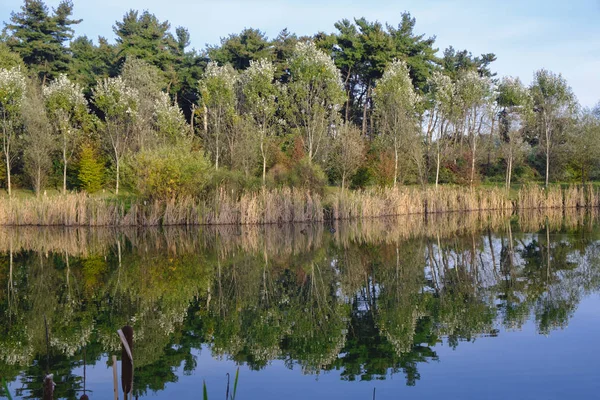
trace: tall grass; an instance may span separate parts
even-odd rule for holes
[[[430,215],[442,213],[484,211],[507,216],[516,211],[543,209],[595,208],[600,206],[600,194],[592,185],[563,187],[553,186],[547,189],[537,186],[526,186],[520,189],[513,200],[503,188],[483,188],[471,189],[460,187],[421,188],[413,187],[383,188],[355,191],[335,192],[324,198],[313,192],[286,188],[244,193],[239,196],[222,189],[201,200],[187,197],[164,201],[147,202],[139,200],[130,201],[92,198],[84,194],[71,194],[52,197],[28,198],[0,198],[0,226],[109,226],[234,225],[268,224],[294,222],[320,222],[326,219],[330,220],[368,218],[417,214]]]

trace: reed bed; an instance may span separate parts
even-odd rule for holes
[[[482,189],[468,189],[457,187],[422,188],[399,187],[393,188],[358,191],[335,195],[332,204],[332,213],[333,219],[366,218],[418,214],[433,214],[451,212],[496,211],[511,213],[513,209],[513,205],[506,192],[500,188]]]
[[[547,189],[540,186],[533,185],[529,185],[521,188],[518,193],[517,198],[517,207],[519,211],[540,209],[569,209],[573,208],[586,209],[596,208],[600,206],[598,189],[591,185],[574,185],[563,188],[557,185],[548,187]]]
[[[514,201],[503,188],[481,188],[471,189],[459,187],[420,188],[416,187],[381,188],[368,190],[336,192],[326,197],[307,191],[286,188],[245,193],[238,195],[222,190],[216,191],[211,197],[200,200],[188,197],[169,200],[148,202],[139,200],[129,202],[122,200],[93,198],[81,193],[70,194],[52,197],[28,198],[0,198],[0,226],[108,226],[237,225],[313,222],[329,220],[375,218],[406,215],[429,215],[452,212],[465,213],[479,211],[493,212],[503,216],[526,210],[567,209],[589,209],[600,207],[600,195],[597,189],[590,185],[576,185],[567,187],[553,186],[547,189],[533,185],[520,188]]]

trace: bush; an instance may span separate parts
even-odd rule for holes
[[[82,189],[89,193],[93,193],[101,189],[103,180],[104,168],[103,163],[99,160],[93,147],[88,144],[83,144],[80,151],[78,174],[77,176]]]
[[[198,196],[202,194],[210,180],[210,165],[201,152],[192,150],[184,145],[157,148],[140,152],[131,160],[130,165],[132,169],[132,186],[137,193],[144,198],[162,200],[185,196]]]
[[[327,182],[327,177],[326,175],[319,165],[309,162],[308,158],[304,158],[294,165],[288,175],[288,185],[295,188],[299,187],[311,190],[311,191],[322,194]]]

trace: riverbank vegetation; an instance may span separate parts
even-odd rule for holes
[[[131,11],[113,25],[116,41],[74,36],[73,2],[65,0],[52,11],[40,0],[31,0],[9,16],[0,43],[0,101],[2,160],[0,184],[7,190],[7,199],[2,198],[1,224],[146,225],[180,223],[266,223],[451,211],[597,206],[597,192],[586,183],[600,178],[600,110],[581,107],[562,75],[542,69],[535,72],[530,86],[513,77],[499,77],[493,72],[494,53],[475,56],[466,50],[435,48],[435,38],[416,33],[416,20],[405,12],[396,26],[361,19],[338,21],[333,32],[301,37],[284,30],[272,40],[259,30],[250,28],[223,38],[220,44],[200,50],[189,49],[191,36],[184,27],[172,27],[149,12]],[[33,190],[36,199],[15,199],[14,188]],[[568,189],[550,186],[554,182],[572,184]],[[514,184],[521,185],[518,193],[509,190]],[[62,196],[48,196],[57,190]]]

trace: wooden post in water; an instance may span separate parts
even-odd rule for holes
[[[125,400],[128,399],[133,389],[133,353],[132,355],[133,347],[133,328],[130,326],[125,326],[117,332],[121,340],[122,356],[121,361],[122,369],[121,382]]]
[[[113,366],[112,364],[113,374],[113,384],[114,396],[114,400],[118,400],[118,396],[119,390],[118,392],[118,387],[117,362],[117,358],[114,354],[112,357]]]

